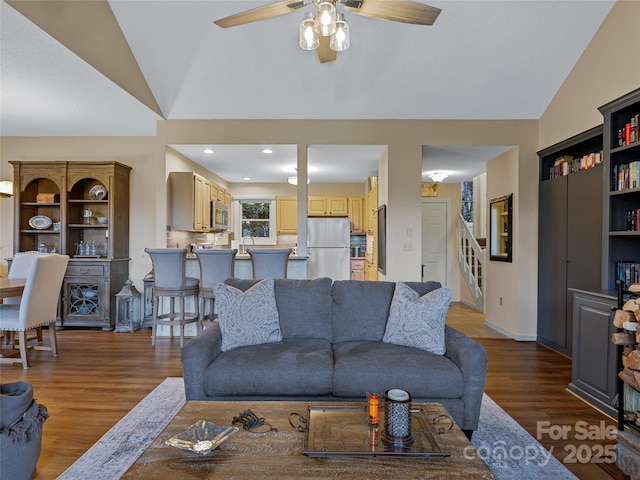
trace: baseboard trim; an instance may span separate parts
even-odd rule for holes
[[[517,341],[536,341],[537,337],[536,335],[518,335],[494,323],[487,319],[485,319],[485,325],[490,328],[508,337]]]

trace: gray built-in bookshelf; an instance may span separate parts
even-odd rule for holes
[[[603,219],[602,283],[602,289],[614,290],[616,280],[621,277],[625,284],[625,290],[630,283],[640,281],[640,189],[640,160],[640,131],[638,123],[640,118],[640,88],[601,107],[600,110],[604,117],[604,165],[605,169],[603,210],[604,214]]]
[[[537,341],[571,357],[572,351],[573,294],[567,289],[576,288],[588,290],[599,289],[601,280],[602,225],[603,159],[603,126],[600,125],[538,152],[540,167],[539,202],[538,281],[538,314]]]

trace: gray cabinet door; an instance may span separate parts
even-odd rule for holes
[[[567,255],[567,208],[568,176],[541,182],[539,193],[539,235],[538,276],[538,318],[537,333],[538,341],[564,353],[570,355],[567,339],[568,335],[566,322],[567,314]]]
[[[568,389],[586,400],[612,415],[617,415],[615,409],[611,404],[616,395],[617,375],[617,347],[611,341],[611,335],[616,330],[613,324],[616,300],[576,292],[574,299],[572,381]]]

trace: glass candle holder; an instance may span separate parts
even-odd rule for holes
[[[377,425],[379,422],[379,415],[380,395],[377,393],[367,393],[368,401],[368,423],[371,425]]]

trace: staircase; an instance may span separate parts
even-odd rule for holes
[[[458,257],[462,276],[470,290],[474,299],[476,309],[485,314],[485,302],[483,274],[485,268],[486,254],[486,239],[476,239],[463,217],[459,214],[458,223]]]

